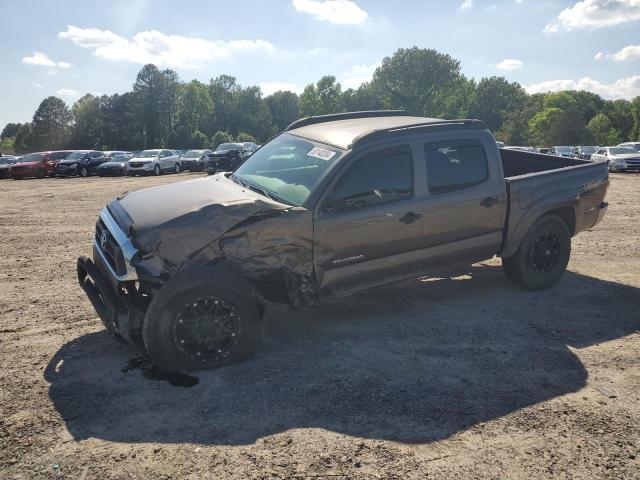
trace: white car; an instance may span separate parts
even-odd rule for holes
[[[604,147],[599,149],[591,157],[592,162],[608,162],[610,172],[633,171],[640,171],[640,152],[631,147],[625,146],[618,146],[614,147]]]
[[[618,145],[620,147],[629,147],[633,148],[638,151],[640,151],[640,142],[625,142]]]
[[[130,159],[127,164],[127,175],[131,176],[148,174],[159,175],[163,172],[175,173],[179,173],[181,170],[180,156],[175,152],[167,149],[152,149],[150,150],[145,150]]]

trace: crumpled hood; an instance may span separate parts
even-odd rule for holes
[[[285,210],[290,207],[268,199],[231,181],[222,174],[210,177],[174,183],[133,192],[120,197],[108,205],[110,211],[124,231],[131,234],[134,244],[145,253],[153,253],[174,264],[178,264],[199,251],[241,222],[257,214],[269,213]]]

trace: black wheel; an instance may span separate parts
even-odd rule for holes
[[[175,168],[175,174],[180,173],[181,169],[181,167],[179,163],[176,163]]]
[[[45,178],[46,174],[44,170],[42,169],[38,169],[36,173],[36,178],[41,179]]]
[[[538,219],[532,226],[522,242],[518,250],[513,256],[502,259],[504,271],[509,279],[523,288],[531,290],[542,290],[555,284],[561,277],[566,269],[570,257],[571,247],[571,239],[569,231],[564,221],[558,216],[551,214],[547,214]]]
[[[84,178],[88,176],[89,175],[88,171],[86,167],[82,167],[79,172],[79,176]]]
[[[161,173],[161,171],[159,165],[155,165],[153,172],[155,176],[159,176]]]
[[[162,370],[167,372],[196,370],[214,368],[243,360],[251,356],[256,349],[260,331],[260,306],[251,292],[245,292],[246,288],[240,288],[226,277],[224,282],[212,280],[211,271],[207,274],[200,272],[170,281],[155,295],[146,314],[143,326],[143,338],[146,349],[153,362]]]

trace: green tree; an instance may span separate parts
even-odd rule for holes
[[[288,91],[278,91],[268,96],[264,100],[268,107],[269,108],[274,125],[277,131],[282,131],[290,124],[294,121],[299,118],[299,98],[295,93]]]
[[[200,133],[206,131],[208,124],[213,113],[213,103],[208,86],[196,80],[192,81],[180,87],[177,105],[177,123],[176,127],[177,139],[178,144],[183,141],[196,131]]]
[[[609,117],[603,113],[599,113],[590,120],[587,126],[587,130],[590,132],[593,143],[597,145],[604,146],[617,145],[621,140],[619,131],[615,129]]]
[[[627,140],[631,138],[634,125],[634,118],[632,108],[632,104],[630,101],[619,99],[621,100],[610,101],[606,101],[602,111],[610,120],[614,129],[618,131],[621,139]]]
[[[65,147],[68,141],[72,119],[72,116],[65,102],[56,97],[50,96],[43,100],[34,114],[32,122],[32,126],[31,143],[33,148],[40,150],[53,150]]]
[[[229,126],[232,135],[237,136],[241,130],[245,131],[255,137],[263,140],[269,137],[275,133],[275,128],[273,125],[270,110],[261,95],[260,87],[254,86],[241,89],[234,94],[233,99],[233,110],[234,114]]]
[[[530,130],[531,139],[538,145],[558,145],[567,144],[563,130],[566,120],[566,114],[562,109],[554,107],[549,107],[538,113],[528,122]]]
[[[257,143],[257,139],[248,133],[244,132],[240,132],[236,139],[237,142],[248,142]]]
[[[205,148],[209,142],[208,137],[203,133],[199,131],[195,131],[189,136],[188,143],[188,148],[199,149]]]
[[[0,141],[0,153],[4,153],[11,152],[15,151],[15,137],[5,137],[7,138],[2,138]]]
[[[446,98],[460,76],[460,62],[447,55],[431,49],[421,49],[417,47],[408,49],[399,49],[390,57],[384,58],[381,66],[377,68],[373,76],[372,86],[385,108],[406,110],[413,114],[431,116],[439,116],[445,109]]]
[[[220,144],[225,143],[232,143],[233,139],[232,135],[225,131],[217,131],[213,136],[211,139],[211,144],[213,148],[217,148]]]
[[[127,92],[123,94],[116,94],[109,96],[100,97],[101,137],[104,148],[116,150],[138,150],[144,148],[143,125],[138,121],[138,117],[135,112],[135,95],[131,92]]]
[[[227,75],[221,75],[210,81],[209,88],[211,98],[213,102],[213,114],[210,120],[210,125],[208,125],[208,131],[230,131],[233,124],[237,124],[235,117],[236,115],[234,97],[241,89],[237,82],[235,77]]]
[[[495,132],[502,128],[505,117],[508,113],[522,108],[525,102],[526,96],[525,90],[517,83],[510,83],[504,77],[493,77],[481,79],[475,90],[474,101],[470,111],[470,116],[484,121],[489,129]]]
[[[631,102],[631,109],[633,121],[633,125],[629,140],[633,141],[640,141],[640,96],[636,96]]]
[[[345,111],[363,111],[378,110],[383,108],[381,100],[372,87],[371,83],[364,83],[356,89],[349,88],[342,93],[342,102]]]
[[[14,147],[16,153],[23,153],[27,152],[32,151],[32,127],[31,123],[23,123],[16,134],[15,138]]]
[[[337,82],[335,76],[324,76],[315,84],[310,84],[306,86],[300,97],[300,112],[302,116],[326,115],[327,114],[338,113],[344,111],[344,106],[342,102],[342,91],[340,83]]]
[[[4,139],[8,138],[15,137],[18,131],[22,125],[21,123],[7,123],[0,134],[0,139]]]
[[[86,94],[75,102],[71,109],[73,117],[73,126],[71,132],[70,146],[74,148],[88,148],[93,149],[102,147],[102,141],[101,137],[102,131],[100,109],[100,102],[99,98],[89,94]]]

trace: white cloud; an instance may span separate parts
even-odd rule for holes
[[[381,66],[381,62],[377,62],[371,65],[356,65],[351,68],[350,71],[344,74],[343,79],[341,83],[344,88],[352,88],[357,89],[362,84],[366,82],[370,82],[376,69]]]
[[[465,11],[469,10],[473,8],[473,0],[464,0],[460,6],[458,7],[458,11]]]
[[[365,23],[368,18],[368,14],[353,1],[349,0],[292,0],[292,4],[296,11],[312,15],[318,20],[340,25],[360,25]]]
[[[577,80],[552,80],[530,85],[525,87],[528,93],[537,93],[558,91],[565,90],[586,90],[600,95],[606,99],[620,99],[618,98],[630,99],[634,98],[640,94],[640,75],[635,75],[630,77],[620,79],[610,84],[604,84],[596,80],[587,77]]]
[[[640,45],[630,45],[625,47],[619,51],[609,56],[615,61],[621,62],[624,61],[635,60],[640,59]]]
[[[38,88],[43,88],[43,86],[39,83],[35,83],[34,86]]]
[[[603,59],[605,58],[605,54],[603,52],[599,52],[595,55],[594,59],[598,61]]]
[[[22,59],[22,63],[30,65],[42,66],[51,67],[56,67],[66,69],[70,68],[71,64],[64,62],[57,62],[48,57],[47,55],[41,52],[36,52],[31,56],[27,56]]]
[[[72,89],[67,88],[63,88],[56,91],[56,94],[60,96],[74,96],[78,95],[78,92]]]
[[[496,68],[500,70],[508,70],[506,71],[519,69],[523,66],[523,62],[517,59],[506,59],[496,64]]]
[[[304,87],[294,83],[280,82],[261,82],[260,86],[263,96],[267,96],[272,94],[278,91],[290,91],[298,94],[302,93]]]
[[[59,33],[59,37],[73,41],[76,45],[93,50],[94,55],[111,60],[122,60],[140,64],[152,63],[162,67],[182,68],[192,68],[204,63],[230,57],[234,51],[260,51],[271,52],[275,51],[275,46],[267,41],[259,39],[253,40],[235,40],[226,42],[187,37],[179,35],[168,35],[155,30],[139,32],[129,40],[110,31],[93,28],[81,28],[69,25],[66,31]]]
[[[590,28],[594,29],[613,26],[628,22],[636,21],[640,20],[640,0],[583,0],[577,2],[572,6],[562,10],[556,18],[546,25],[544,32],[549,33],[557,32],[563,30],[569,31]]]

